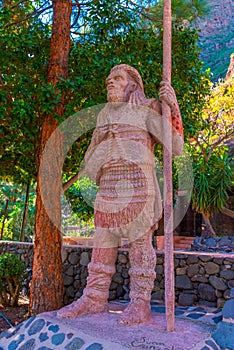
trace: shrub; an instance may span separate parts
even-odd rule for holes
[[[26,268],[25,264],[22,262],[16,254],[4,253],[0,258],[0,302],[4,305],[8,305],[13,306],[18,305],[18,301],[23,272]]]

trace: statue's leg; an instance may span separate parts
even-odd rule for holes
[[[58,317],[68,318],[72,318],[80,316],[85,314],[92,313],[96,313],[101,312],[108,311],[108,306],[109,288],[113,274],[115,273],[115,264],[117,256],[118,249],[117,247],[111,248],[93,248],[92,257],[90,264],[88,266],[88,273],[87,284],[82,297],[75,301],[71,304],[60,309],[57,313]]]
[[[150,306],[151,294],[154,284],[154,280],[156,276],[155,270],[156,260],[156,255],[154,250],[152,246],[152,229],[144,235],[130,244],[130,249],[129,254],[131,267],[129,271],[130,279],[130,295],[131,301],[129,305],[123,312],[120,317],[118,322],[122,324],[131,326],[143,323],[148,321],[151,315],[151,308]]]

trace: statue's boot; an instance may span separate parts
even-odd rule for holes
[[[144,323],[148,321],[151,315],[151,306],[150,308],[151,293],[153,286],[154,280],[156,275],[154,271],[151,271],[140,268],[132,268],[129,272],[131,280],[131,286],[130,295],[131,301],[127,308],[123,312],[120,317],[118,321],[121,324],[131,326]]]
[[[88,267],[88,273],[87,284],[82,297],[75,301],[69,305],[64,307],[57,312],[57,317],[68,318],[74,318],[86,314],[92,313],[96,313],[108,311],[108,306],[109,288],[113,274],[115,273],[115,266],[116,254],[115,250],[102,248],[103,250],[108,251],[108,256],[105,256],[104,263],[95,261],[98,259],[93,258]],[[93,255],[95,258],[95,247],[93,251]],[[102,249],[100,247],[99,251]]]
[[[150,304],[151,296],[151,292],[153,288],[156,275],[155,271],[156,257],[155,252],[152,246],[151,242],[145,234],[142,238],[131,244],[130,253],[129,251],[131,268],[129,271],[130,279],[130,297],[131,301],[127,308],[123,312],[120,317],[118,321],[121,324],[125,325],[132,326],[144,323],[148,321],[151,315],[151,309]],[[151,240],[151,234],[150,237]]]

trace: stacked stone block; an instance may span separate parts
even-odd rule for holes
[[[200,254],[197,252],[191,253],[176,253],[174,261],[175,265],[175,291],[176,301],[179,305],[186,306],[196,304],[200,304],[217,307],[222,307],[230,297],[231,288],[234,288],[234,254],[227,254],[223,257],[217,257],[213,254]],[[64,246],[62,254],[63,268],[64,298],[64,304],[67,304],[80,297],[86,284],[87,273],[87,266],[91,259],[92,249],[73,246]],[[128,300],[129,298],[130,281],[128,271],[130,267],[128,255],[128,251],[119,251],[116,266],[116,272],[112,279],[109,295],[109,300],[113,300],[117,299]],[[29,284],[33,253],[33,245],[29,243],[6,242],[2,241],[0,244],[0,255],[6,252],[15,253],[25,262],[28,267],[29,275],[24,284],[24,292],[29,293]],[[152,294],[152,300],[164,300],[164,253],[157,253],[156,277]]]

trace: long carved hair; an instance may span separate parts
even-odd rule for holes
[[[142,79],[138,71],[134,68],[126,64],[121,64],[113,67],[110,72],[111,73],[117,70],[123,70],[129,75],[130,79],[136,83],[136,87],[134,91],[130,94],[129,100],[128,102],[141,105],[146,103],[147,100],[145,95],[144,92],[144,88],[143,84]]]

